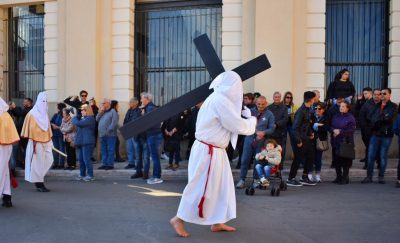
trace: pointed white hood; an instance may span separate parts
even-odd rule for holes
[[[226,105],[232,105],[239,115],[240,116],[242,108],[243,98],[243,90],[242,81],[239,75],[233,71],[227,71],[222,73],[215,78],[210,85],[209,89],[214,89],[214,93],[219,94],[224,96],[231,101],[231,104],[223,104]],[[230,141],[234,149],[236,147],[238,136],[238,134],[231,134],[231,138]]]
[[[5,101],[0,97],[0,116],[5,112],[7,112],[9,108],[9,107]]]
[[[31,113],[35,119],[38,125],[43,131],[47,131],[49,128],[48,108],[47,97],[47,93],[45,92],[40,92],[38,96],[35,104],[31,111]]]

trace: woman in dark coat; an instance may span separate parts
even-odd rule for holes
[[[327,116],[325,113],[326,109],[326,105],[320,101],[317,105],[316,104],[314,116],[312,117],[313,131],[314,131],[315,147],[314,167],[315,168],[311,168],[310,173],[312,173],[313,169],[315,169],[315,177],[311,179],[313,179],[313,181],[318,182],[322,182],[320,176],[322,164],[322,157],[323,151],[319,150],[317,144],[317,140],[328,142],[328,130],[329,132],[328,120]],[[312,176],[308,176],[311,181],[310,177]]]
[[[355,119],[351,112],[349,112],[350,108],[350,102],[345,101],[340,104],[340,113],[335,115],[332,120],[330,130],[333,136],[332,141],[332,146],[334,158],[335,167],[337,176],[333,183],[344,184],[349,184],[349,169],[352,164],[352,159],[344,158],[337,155],[338,149],[342,143],[347,142],[354,144],[354,132],[356,128],[356,124]]]
[[[354,86],[352,82],[351,82],[349,78],[350,74],[348,69],[342,69],[341,71],[336,74],[334,81],[330,83],[328,89],[327,94],[327,98],[330,102],[331,104],[334,99],[343,98],[350,103],[355,96],[356,91]]]

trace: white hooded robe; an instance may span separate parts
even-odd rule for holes
[[[243,95],[243,91],[242,82],[239,75],[232,71],[228,71],[221,74],[213,81],[210,87],[215,91],[206,99],[201,108],[198,115],[196,125],[196,140],[192,147],[189,160],[188,175],[188,184],[184,190],[178,210],[177,217],[187,222],[203,225],[208,225],[224,223],[236,217],[236,203],[234,183],[229,161],[225,149],[228,145],[230,140],[234,148],[236,145],[238,134],[248,135],[255,134],[256,118],[252,117],[248,119],[241,118],[241,114]],[[199,215],[199,204],[204,192],[210,163],[209,147],[200,141],[219,147],[213,149],[213,153],[203,209],[203,219]]]

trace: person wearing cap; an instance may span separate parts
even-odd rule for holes
[[[315,146],[315,151],[314,162],[312,168],[308,174],[308,178],[313,181],[318,183],[322,182],[320,174],[321,174],[322,161],[322,157],[323,151],[319,150],[317,146],[317,140],[324,141],[328,141],[328,132],[329,130],[327,117],[325,113],[326,109],[326,105],[320,101],[315,107],[315,112],[312,117],[312,127],[314,132]],[[312,175],[313,170],[315,170],[315,176]]]

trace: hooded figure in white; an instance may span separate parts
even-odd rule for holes
[[[236,204],[234,183],[229,161],[225,149],[231,141],[233,148],[236,146],[238,134],[249,135],[254,134],[256,125],[256,118],[251,116],[250,110],[246,108],[242,111],[243,90],[242,81],[239,75],[232,71],[228,71],[219,75],[211,84],[210,89],[213,88],[214,92],[206,99],[201,108],[198,115],[196,125],[196,141],[192,147],[189,160],[188,175],[188,184],[184,190],[177,214],[170,222],[180,236],[187,237],[188,233],[184,230],[183,221],[203,225],[212,225],[212,231],[234,231],[234,228],[224,225],[227,221],[236,218]],[[241,118],[242,115],[248,119]]]
[[[48,116],[48,109],[47,96],[46,92],[41,92],[38,96],[35,104],[31,111],[27,115],[25,119],[21,134],[21,136],[29,139],[26,150],[25,165],[25,180],[34,183],[40,192],[45,192],[49,191],[44,185],[44,177],[50,168],[53,162],[53,158],[52,149],[53,145],[52,140],[52,133]]]
[[[11,198],[10,175],[9,163],[12,152],[12,145],[19,141],[19,137],[13,120],[7,111],[8,111],[9,107],[4,100],[0,96],[0,197],[2,197],[2,206],[7,207],[12,207]]]

